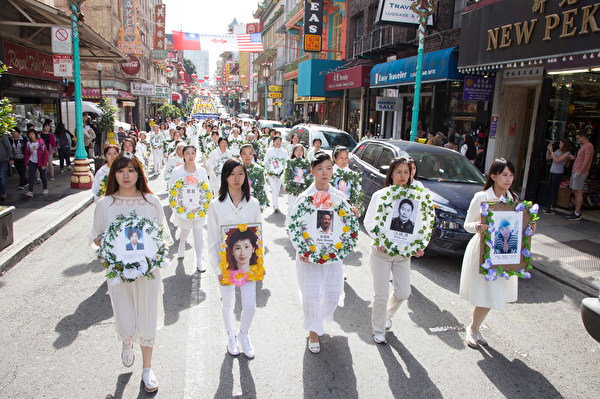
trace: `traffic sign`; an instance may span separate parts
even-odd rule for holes
[[[70,55],[62,55],[54,54],[53,56],[54,76],[61,77],[73,77],[73,57]]]
[[[52,52],[58,54],[72,54],[72,29],[67,26],[52,26],[51,30]]]

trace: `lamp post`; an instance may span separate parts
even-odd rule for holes
[[[265,83],[265,119],[268,120],[268,87],[271,75],[271,73],[270,68],[271,64],[267,62],[266,62],[262,64],[262,76]]]
[[[415,141],[417,134],[421,84],[424,43],[425,34],[428,18],[436,12],[439,0],[414,0],[410,7],[419,17],[419,32],[418,39],[419,43],[417,61],[414,95],[411,126],[410,141]]]
[[[100,63],[98,63],[96,67],[98,73],[99,83],[99,90],[100,104],[103,105],[102,85],[102,77],[103,65]]]

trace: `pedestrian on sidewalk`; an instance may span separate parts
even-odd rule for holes
[[[406,258],[401,255],[391,256],[387,254],[384,246],[375,246],[372,240],[369,259],[373,278],[374,296],[372,314],[373,339],[378,345],[387,343],[385,335],[392,325],[392,317],[404,301],[408,299],[411,293],[410,274],[410,256]],[[364,218],[365,229],[370,232],[375,228],[380,200],[388,191],[388,187],[392,185],[412,185],[413,181],[411,176],[412,168],[407,158],[395,158],[391,163],[385,181],[385,187],[374,193]],[[393,293],[389,296],[389,288],[390,272],[393,286]],[[420,249],[416,252],[415,257],[420,257],[424,256],[424,251]],[[371,237],[375,239],[376,235]]]
[[[323,319],[329,322],[333,321],[333,315],[343,291],[343,269],[342,260],[323,264],[310,262],[309,258],[298,252],[296,252],[296,272],[304,315],[303,328],[309,331],[308,349],[312,353],[320,353],[319,337],[324,334]],[[296,204],[302,201],[307,197],[319,191],[324,191],[344,199],[343,193],[329,185],[333,172],[333,163],[329,155],[323,152],[316,152],[311,163],[311,172],[314,177],[314,183],[305,191],[299,195]],[[353,211],[358,218],[359,214],[357,209],[353,207]]]
[[[58,152],[54,135],[51,130],[51,125],[53,121],[49,119],[46,119],[43,125],[42,132],[40,136],[43,141],[47,147],[48,155],[46,174],[52,182],[55,178],[54,176],[53,157],[54,155],[58,155]]]
[[[564,177],[564,169],[566,162],[570,159],[571,155],[570,151],[571,147],[570,141],[567,137],[563,137],[559,142],[559,148],[554,151],[553,143],[549,143],[546,154],[546,159],[552,161],[549,177],[550,203],[550,207],[544,211],[544,214],[551,215],[555,215],[555,208],[557,201],[559,187]]]
[[[29,197],[33,197],[33,188],[36,181],[36,171],[38,171],[43,184],[43,189],[42,194],[45,195],[49,193],[47,186],[46,168],[48,164],[49,153],[46,144],[43,139],[39,137],[39,134],[34,128],[29,129],[27,134],[29,140],[25,148],[25,159],[26,167],[29,172],[29,190],[25,195]]]
[[[7,135],[2,135],[4,136],[0,136],[0,201],[4,201],[6,198],[8,169],[14,164],[13,150],[10,143]]]
[[[73,170],[70,159],[71,155],[71,145],[72,141],[70,132],[66,130],[63,123],[58,123],[54,135],[58,137],[58,150],[60,170],[61,173],[64,173],[65,164],[68,170],[74,171]]]
[[[27,140],[21,135],[21,131],[18,127],[14,127],[12,131],[9,140],[13,152],[14,160],[14,165],[19,175],[19,189],[24,190],[28,184],[26,168],[25,157],[25,149],[27,144]]]
[[[221,258],[219,254],[221,250],[221,227],[229,225],[251,224],[260,223],[261,219],[260,205],[257,199],[250,196],[250,189],[247,170],[241,162],[234,158],[230,158],[224,164],[222,169],[219,195],[212,200],[208,211],[207,232],[209,259],[219,281],[222,298],[222,311],[226,330],[228,335],[227,346],[228,352],[234,356],[239,354],[238,338],[236,334],[234,310],[235,304],[235,285],[227,285],[223,280],[223,276],[220,265]],[[250,340],[249,331],[256,309],[256,281],[248,281],[240,287],[242,310],[240,320],[239,339],[242,345],[242,349],[246,357],[253,359],[255,352]],[[244,267],[236,261],[234,267],[247,273],[252,262],[247,259]],[[243,236],[239,239],[246,242],[255,252],[256,242],[252,243],[253,237],[246,238]],[[236,243],[232,234],[230,241],[230,249],[234,248]],[[253,258],[252,254],[249,258]]]
[[[480,207],[482,202],[489,201],[499,201],[502,197],[516,201],[519,199],[512,189],[512,184],[514,180],[515,168],[513,164],[502,157],[494,160],[489,170],[483,191],[476,193],[470,204],[464,225],[466,231],[475,234],[468,243],[463,260],[460,284],[460,297],[468,301],[475,306],[472,318],[472,322],[466,329],[466,342],[469,347],[477,348],[478,344],[487,345],[488,343],[480,331],[480,326],[491,309],[504,308],[507,302],[516,302],[518,294],[518,277],[513,276],[508,279],[498,279],[492,282],[487,281],[483,274],[479,274],[480,260],[481,234],[488,228],[487,224],[481,223]],[[535,222],[531,222],[530,227],[535,233],[536,227]]]
[[[107,284],[114,315],[116,331],[122,343],[121,359],[125,367],[131,367],[135,359],[133,343],[138,342],[141,348],[143,365],[142,378],[145,391],[150,392],[158,391],[158,383],[151,367],[151,363],[157,330],[162,326],[164,316],[161,273],[158,267],[153,272],[155,279],[149,279],[143,276],[138,278],[133,282],[122,282],[114,285]],[[150,219],[164,228],[165,241],[172,242],[167,224],[159,198],[151,192],[146,182],[142,166],[133,153],[123,152],[117,156],[113,162],[107,181],[106,195],[98,201],[95,212],[90,244],[99,248],[104,233],[118,215],[128,216],[134,210],[137,216]]]
[[[581,210],[583,203],[583,190],[585,182],[590,171],[593,157],[595,152],[593,144],[588,140],[587,133],[583,130],[578,130],[576,137],[577,141],[581,146],[577,153],[573,166],[572,173],[570,180],[570,187],[573,191],[575,198],[575,211],[571,214],[567,216],[567,220],[572,221],[576,221],[581,219]]]
[[[94,197],[95,204],[100,198],[105,195],[107,183],[107,179],[109,174],[112,163],[116,157],[119,153],[119,147],[113,144],[105,145],[104,152],[104,158],[106,162],[96,173],[94,179],[92,186],[92,190]]]
[[[204,217],[194,220],[189,220],[185,214],[181,216],[173,212],[170,220],[174,226],[180,228],[179,244],[178,251],[178,258],[184,258],[186,240],[193,229],[194,245],[196,256],[196,266],[199,272],[206,272],[205,266],[202,262],[203,240],[203,230],[205,219]],[[189,176],[195,177],[199,182],[203,182],[208,186],[209,180],[205,169],[196,166],[195,160],[196,158],[196,148],[192,145],[186,145],[183,149],[184,164],[175,168],[172,174],[168,185],[171,189],[176,191],[185,190],[185,185],[178,189],[173,185],[180,179],[185,179]]]

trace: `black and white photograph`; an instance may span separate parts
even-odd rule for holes
[[[415,209],[418,208],[418,201],[416,201],[405,198],[404,199],[398,200],[394,203],[394,210],[390,227],[391,230],[412,235],[414,231],[416,215]]]

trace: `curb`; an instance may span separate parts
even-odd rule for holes
[[[531,264],[534,269],[549,277],[582,293],[590,297],[599,297],[599,289],[600,285],[597,279],[589,279],[578,276],[576,274],[569,272],[568,268],[562,267],[556,267],[545,265],[537,261],[532,260]]]
[[[71,220],[94,202],[92,197],[88,197],[76,204],[69,212],[65,213],[60,217],[53,221],[51,225],[47,229],[39,231],[19,243],[2,255],[2,260],[0,260],[0,277],[4,274],[46,240],[63,227]]]

